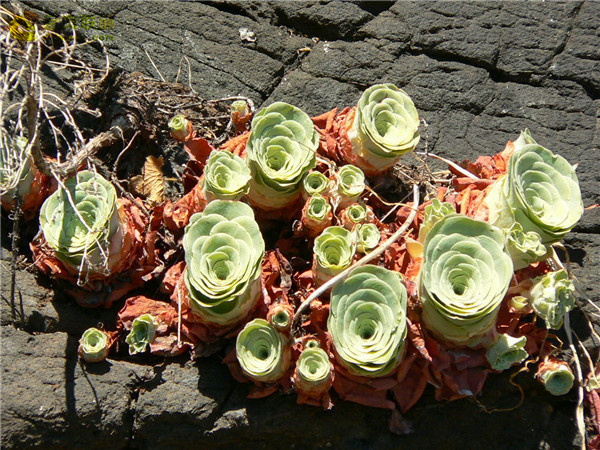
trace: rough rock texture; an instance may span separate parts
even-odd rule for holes
[[[204,98],[217,98],[240,94],[251,97],[258,106],[284,99],[314,114],[356,103],[362,90],[375,82],[393,82],[407,91],[428,124],[419,147],[455,160],[495,153],[527,127],[539,143],[577,163],[585,207],[600,203],[600,2],[591,1],[545,2],[305,2],[215,1],[203,3],[179,2],[24,2],[27,7],[43,15],[84,14],[114,18],[114,29],[104,30],[112,64],[174,82],[181,64],[180,82],[191,85]],[[228,448],[243,447],[440,448],[568,448],[577,443],[574,415],[575,394],[553,399],[524,373],[515,378],[526,390],[522,407],[488,415],[472,400],[436,404],[431,390],[407,416],[414,433],[399,438],[387,430],[389,412],[341,403],[331,413],[295,404],[294,396],[276,395],[264,400],[246,400],[247,387],[235,383],[216,357],[194,363],[182,361],[155,362],[155,366],[114,361],[82,370],[75,358],[76,340],[83,329],[114,317],[114,311],[84,311],[38,285],[31,274],[19,271],[16,284],[23,297],[23,326],[30,334],[12,329],[6,303],[2,303],[2,447],[129,447],[150,448],[210,446]],[[565,240],[587,313],[594,311],[586,299],[600,303],[600,208],[587,210],[580,224]],[[519,403],[519,395],[506,376],[492,376],[479,401],[490,408],[510,409]],[[572,317],[589,349],[596,349],[580,312]],[[255,33],[255,42],[241,40],[240,27]],[[9,275],[3,260],[2,283],[5,298]],[[91,37],[93,30],[79,30]]]

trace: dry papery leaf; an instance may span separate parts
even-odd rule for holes
[[[130,183],[130,187],[135,194],[146,197],[148,203],[155,205],[162,203],[164,200],[164,195],[165,185],[162,171],[162,167],[164,163],[164,159],[155,157],[150,155],[146,159],[141,175],[138,175],[132,178]]]

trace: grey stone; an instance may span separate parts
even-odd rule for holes
[[[108,330],[114,325],[119,305],[115,305],[112,309],[101,308],[92,310],[80,307],[71,299],[59,292],[54,292],[42,286],[33,274],[25,270],[20,269],[16,271],[15,288],[15,324],[30,332],[65,332],[77,338],[89,327],[105,326]],[[2,267],[0,271],[2,299],[0,306],[0,324],[5,325],[13,323],[10,305],[10,294],[11,274],[10,253],[2,249]]]
[[[205,432],[210,429],[217,418],[220,407],[229,394],[235,382],[229,374],[227,367],[214,358],[201,360],[197,365],[190,362],[182,366],[173,363],[162,367],[155,374],[153,379],[140,393],[134,409],[133,440],[134,446],[142,448],[164,448],[182,446],[193,448],[200,442]]]
[[[79,364],[76,354],[77,341],[63,333],[54,333],[36,336],[12,328],[2,326],[2,382],[1,393],[2,407],[1,416],[3,448],[72,448],[84,446],[90,448],[122,448],[127,446],[133,419],[130,410],[133,389],[143,369],[136,365],[118,361],[109,361],[87,365]]]

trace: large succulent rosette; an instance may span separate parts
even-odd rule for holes
[[[403,355],[407,333],[407,293],[399,274],[378,266],[368,265],[353,270],[346,279],[334,286],[331,293],[330,312],[328,320],[328,329],[331,336],[337,361],[352,374],[367,377],[376,377],[386,375],[397,367]]]
[[[420,295],[423,306],[423,320],[428,329],[443,340],[459,345],[474,343],[476,338],[483,336],[494,326],[499,308],[506,292],[513,274],[513,263],[505,248],[505,239],[501,230],[485,222],[454,214],[442,218],[430,230],[424,243],[424,259],[420,273]]]
[[[541,236],[543,245],[559,242],[577,223],[583,212],[583,205],[578,181],[573,167],[562,157],[539,145],[532,143],[518,147],[509,158],[507,174],[493,188],[486,199],[486,203],[489,209],[489,222],[507,228],[516,220],[522,227],[524,232],[536,232]]]
[[[347,157],[348,161],[353,163],[369,174],[381,172],[391,167],[399,160],[401,156],[415,148],[419,141],[419,117],[413,102],[405,92],[392,84],[380,84],[369,87],[363,94],[358,103],[351,127],[348,131],[348,137],[352,146],[352,154]]]
[[[282,208],[292,203],[299,195],[304,175],[315,166],[316,158],[316,152],[319,142],[319,137],[309,116],[298,108],[283,102],[276,102],[265,108],[255,116],[252,122],[252,129],[247,142],[246,152],[248,164],[252,175],[250,186],[250,191],[247,197],[252,204],[267,210]]]
[[[115,188],[106,180],[92,171],[82,171],[64,183],[66,189],[61,188],[46,199],[42,206],[40,214],[40,226],[48,246],[53,249],[56,257],[66,265],[77,271],[85,273],[102,273],[109,274],[119,258],[122,245],[122,233],[119,221],[119,214]]]
[[[184,275],[189,299],[189,304],[194,314],[200,317],[205,323],[223,326],[236,323],[243,319],[254,306],[261,295],[260,277],[261,269],[261,262],[265,252],[265,244],[251,208],[242,202],[221,200],[215,200],[207,205],[204,211],[193,215],[183,237],[183,244],[187,268]]]

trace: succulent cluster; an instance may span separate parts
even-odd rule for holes
[[[552,245],[560,241],[582,216],[583,205],[574,169],[567,161],[534,142],[527,132],[497,155],[505,164],[487,168],[488,177],[454,179],[428,193],[428,201],[394,206],[373,191],[377,185],[373,176],[385,174],[405,154],[412,151],[419,143],[419,119],[414,103],[404,91],[389,83],[369,87],[350,111],[330,112],[323,129],[298,107],[278,101],[257,112],[248,131],[244,130],[252,112],[245,101],[231,106],[237,135],[221,146],[192,161],[202,170],[182,200],[155,209],[151,220],[142,221],[133,209],[123,208],[112,184],[90,169],[64,181],[45,201],[40,212],[41,238],[53,255],[36,263],[61,275],[55,259],[72,271],[114,276],[115,267],[128,267],[130,274],[142,269],[134,264],[144,256],[144,268],[162,276],[162,291],[169,301],[146,299],[125,303],[117,332],[90,329],[81,337],[79,353],[88,362],[104,360],[117,334],[129,347],[129,353],[179,354],[190,348],[197,357],[235,337],[235,347],[226,360],[236,378],[253,383],[259,394],[295,388],[301,402],[332,407],[331,389],[341,398],[388,408],[392,397],[403,411],[413,405],[428,382],[437,388],[436,398],[449,400],[479,393],[488,372],[506,370],[527,360],[539,362],[537,377],[553,395],[568,392],[574,381],[568,364],[553,357],[560,345],[547,338],[546,329],[559,329],[575,303],[575,288],[566,270],[554,270]],[[184,144],[199,139],[185,117],[177,116],[168,124],[173,137]],[[167,228],[173,243],[170,247],[156,237]],[[134,247],[129,236],[155,236]],[[163,267],[147,258],[164,250]],[[142,223],[132,233],[130,223]]]

